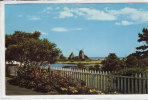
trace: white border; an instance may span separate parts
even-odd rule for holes
[[[148,4],[148,0],[41,0],[39,1],[1,1],[5,4],[47,4],[48,3],[55,4],[59,3],[57,4],[62,3],[62,4],[65,3],[63,4],[67,3],[65,4],[70,3],[146,3],[147,2]]]
[[[62,99],[98,99],[118,100],[126,100],[124,99],[133,100],[144,100],[142,99],[148,100],[148,95],[138,94],[140,95],[134,95],[136,94],[130,95],[97,95],[26,95],[20,96],[22,95],[12,96],[6,96],[5,93],[5,21],[4,8],[5,4],[61,4],[66,3],[64,4],[81,3],[114,3],[148,3],[148,0],[54,0],[50,1],[0,1],[0,99],[10,99],[14,100],[21,99],[57,99],[55,100]]]

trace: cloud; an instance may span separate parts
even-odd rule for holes
[[[123,19],[123,16],[125,20],[126,19],[141,23],[142,22],[148,22],[148,16],[147,18],[148,14],[148,11],[146,11],[138,9],[125,7],[125,8],[118,10],[107,10],[109,14],[113,15],[117,17],[118,17],[118,20],[121,16]]]
[[[105,10],[101,10],[90,8],[74,8],[64,7],[63,10],[58,13],[58,18],[63,18],[61,19],[68,18],[75,18],[82,17],[87,20],[92,20],[109,21],[117,21],[122,20],[122,22],[117,22],[114,24],[119,25],[130,25],[135,24],[144,23],[148,22],[148,11],[143,10],[139,9],[126,7],[121,9],[116,10],[108,8],[103,9]]]
[[[75,28],[72,30],[79,30],[77,31],[82,30],[84,29],[81,28]]]
[[[57,32],[64,32],[69,31],[65,28],[61,27],[58,27],[51,29],[52,31]]]
[[[69,8],[65,7],[64,6],[64,11],[60,12],[59,13],[59,18],[63,18],[72,17],[74,16],[73,13]]]
[[[41,31],[40,31],[42,35],[44,35],[49,34]]]
[[[135,24],[133,22],[129,22],[129,21],[124,20],[121,22],[117,22],[114,24],[119,25],[124,25],[125,26]]]
[[[49,14],[52,9],[52,7],[47,7],[41,11],[41,13],[45,13]]]
[[[61,8],[59,7],[54,8],[57,10]]]
[[[24,16],[20,14],[20,15],[17,16],[20,18],[22,18]]]
[[[63,11],[59,12],[59,17],[57,18],[64,18],[73,17],[78,18],[76,17],[81,16],[88,20],[115,20],[116,18],[116,17],[103,11],[97,10],[98,9],[84,8],[71,8],[65,7],[64,6]]]
[[[79,12],[77,11],[76,13],[81,16],[84,16],[86,19],[91,20],[116,20],[116,17],[103,11],[97,10],[97,9],[83,8],[79,8],[79,10],[78,8]]]
[[[75,28],[75,30],[84,30],[81,28]]]
[[[39,20],[41,19],[37,16],[28,16],[28,19],[31,20]]]
[[[69,29],[62,27],[55,27],[57,28],[53,28],[50,30],[57,32],[61,32],[74,31],[79,31],[84,29],[80,28],[69,28]]]

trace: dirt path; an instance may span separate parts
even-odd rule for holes
[[[58,95],[58,92],[54,91],[52,91],[48,93],[42,93],[34,91],[30,89],[22,88],[18,86],[12,85],[10,85],[7,81],[6,84],[6,95]]]

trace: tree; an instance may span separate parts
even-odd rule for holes
[[[142,33],[138,33],[138,38],[139,36],[138,42],[140,42],[144,44],[136,48],[138,50],[136,54],[140,54],[138,55],[141,56],[143,58],[144,58],[148,57],[148,29],[144,28],[143,28],[142,32],[144,33],[140,34]]]
[[[115,53],[110,53],[107,58],[103,61],[102,60],[103,68],[102,70],[109,71],[117,71],[121,69],[121,64],[122,64],[121,60],[117,57]]]
[[[132,55],[127,56],[127,60],[125,61],[126,63],[127,68],[133,68],[138,67],[138,60],[135,56],[131,54]]]
[[[54,63],[58,57],[61,53],[61,52],[57,47],[56,49],[56,44],[54,43],[49,42],[47,39],[39,39],[39,37],[41,34],[40,32],[36,31],[33,33],[29,33],[18,31],[14,31],[16,32],[12,35],[6,35],[6,60],[9,61],[13,61],[13,60],[21,62],[25,61],[29,62],[27,61],[33,62],[31,61],[42,62],[47,61],[51,63]]]
[[[66,59],[65,55],[64,57],[62,53],[59,57],[60,60],[66,60]]]

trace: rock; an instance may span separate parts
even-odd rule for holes
[[[81,51],[80,49],[79,54],[79,58],[81,59],[85,59],[85,55],[82,49]]]
[[[73,52],[72,52],[69,57],[68,59],[74,59],[74,55]]]

